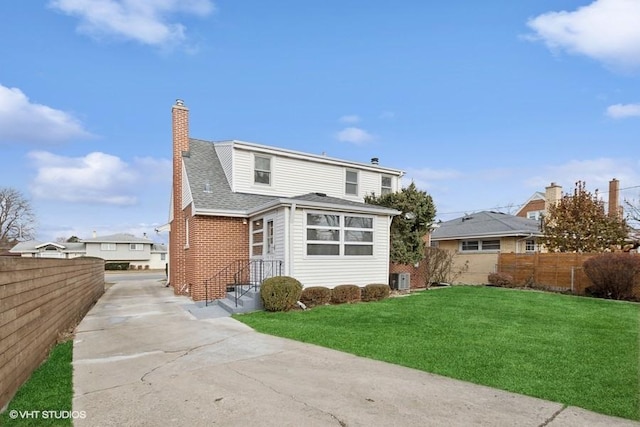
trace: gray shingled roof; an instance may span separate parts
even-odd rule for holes
[[[442,240],[448,240],[462,238],[469,238],[495,236],[526,236],[531,235],[538,236],[542,235],[539,221],[498,212],[486,211],[482,211],[441,223],[434,231],[431,238],[435,241]]]
[[[245,211],[279,198],[278,197],[232,192],[218,157],[213,143],[195,139],[190,139],[189,154],[183,157],[189,184],[196,209],[227,211]],[[209,184],[210,192],[204,192],[205,184]]]
[[[95,243],[153,243],[153,241],[147,238],[137,237],[133,235],[124,233],[119,233],[117,234],[102,236],[95,237],[93,238],[81,239],[81,242],[86,243],[86,242]]]
[[[326,196],[321,193],[310,193],[294,197],[265,196],[256,194],[233,192],[230,187],[215,149],[214,143],[196,139],[190,139],[190,152],[183,156],[187,176],[196,210],[204,210],[240,212],[248,212],[278,201],[301,201],[313,203],[327,204],[381,212],[388,214],[396,214],[394,210],[359,202]],[[204,191],[206,183],[209,191]]]
[[[70,242],[48,242],[32,240],[32,241],[19,242],[9,251],[13,253],[29,252],[33,252],[37,251],[37,247],[45,244],[52,243],[64,247],[63,252],[85,252],[85,247],[84,243]]]

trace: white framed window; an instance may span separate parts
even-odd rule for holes
[[[322,212],[307,212],[306,217],[306,255],[311,256],[372,256],[374,243],[373,226],[373,217],[348,214],[338,214]]]
[[[529,211],[531,212],[527,212],[527,218],[529,219],[538,220],[541,218],[542,212],[543,211]]]
[[[185,218],[185,248],[189,248],[189,217]]]
[[[500,251],[500,240],[498,239],[496,240],[468,240],[462,241],[460,245],[460,249],[462,252],[479,251]]]
[[[269,254],[273,254],[275,249],[274,232],[274,221],[272,220],[267,220],[266,225],[266,253]]]
[[[354,170],[345,170],[345,194],[350,195],[358,195],[358,171]]]
[[[142,243],[130,243],[129,248],[130,251],[143,251],[144,247]]]
[[[101,251],[116,251],[116,244],[114,243],[101,243]]]
[[[536,252],[538,248],[535,240],[531,239],[525,241],[525,251],[528,252]]]
[[[258,184],[271,185],[271,157],[259,155],[254,155],[254,183]]]
[[[263,256],[264,238],[264,220],[262,219],[252,220],[251,226],[252,230],[251,249],[251,256]]]
[[[161,253],[160,256],[161,261],[165,261],[166,259],[166,253]]]
[[[388,175],[382,175],[381,178],[381,195],[389,194],[392,193],[392,177]]]

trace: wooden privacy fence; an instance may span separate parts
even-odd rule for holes
[[[569,291],[581,295],[585,294],[585,288],[593,285],[584,273],[582,265],[588,259],[599,254],[591,253],[533,253],[529,254],[501,253],[498,258],[498,272],[507,273],[513,276],[515,283],[522,285],[540,286],[559,291]]]
[[[104,260],[97,258],[54,259],[38,258],[0,257],[0,409],[6,405],[19,388],[46,357],[60,334],[75,326],[104,292]]]

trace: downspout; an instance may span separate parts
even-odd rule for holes
[[[293,256],[294,252],[293,248],[294,244],[294,226],[296,207],[296,203],[292,202],[290,207],[289,228],[289,241],[287,257],[287,265],[285,270],[288,270],[288,276],[294,277],[294,258]]]

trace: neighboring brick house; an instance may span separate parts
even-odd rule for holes
[[[444,250],[455,252],[455,271],[467,264],[469,268],[456,279],[454,283],[471,284],[482,284],[487,283],[488,274],[495,272],[499,253],[511,252],[516,253],[531,253],[539,251],[538,239],[544,235],[541,231],[539,221],[498,212],[482,211],[441,223],[433,232],[431,236],[432,245]]]
[[[172,109],[173,139],[173,178],[171,210],[169,221],[169,282],[176,293],[187,294],[196,301],[224,298],[227,288],[248,272],[250,277],[240,280],[254,282],[270,275],[285,275],[295,277],[305,286],[321,285],[331,287],[341,284],[387,283],[389,271],[389,234],[392,217],[400,212],[364,203],[364,195],[398,191],[401,187],[402,170],[383,167],[373,158],[371,163],[354,162],[235,140],[215,142],[189,138],[189,110],[180,99]]]
[[[563,195],[562,187],[554,182],[545,188],[545,192],[535,192],[520,208],[515,215],[520,217],[539,220],[548,212],[548,208],[553,204],[557,203],[562,199]],[[622,215],[622,208],[619,202],[619,181],[614,178],[609,182],[608,201],[608,214]]]

